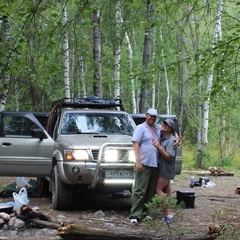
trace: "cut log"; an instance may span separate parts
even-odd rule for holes
[[[23,220],[28,222],[31,223],[32,223],[36,226],[41,228],[46,227],[52,228],[54,229],[58,229],[62,226],[61,225],[60,223],[45,221],[37,219],[25,218]]]
[[[217,172],[217,171],[213,173],[209,171],[194,171],[184,170],[183,172],[191,174],[205,176],[203,175],[218,176],[234,176],[234,172],[227,171]]]
[[[218,172],[217,176],[234,176],[234,172],[223,171],[219,173]]]
[[[70,224],[70,225],[58,228],[58,232],[57,234],[62,237],[61,238],[69,240],[73,239],[76,240],[80,239],[89,240],[128,240],[158,240],[169,239],[169,235],[164,235],[162,236],[157,234],[153,234],[146,231],[142,232],[120,232],[122,233],[101,229],[91,228],[87,228],[75,225],[74,224]],[[182,240],[192,239],[193,240],[200,240],[215,239],[217,235],[213,234],[212,235],[206,234],[190,234],[192,235],[176,236],[172,236],[171,234],[171,239]]]
[[[19,215],[25,216],[27,218],[39,219],[45,221],[51,221],[51,217],[50,216],[39,211],[34,211],[27,205],[23,205],[21,208],[20,214]]]

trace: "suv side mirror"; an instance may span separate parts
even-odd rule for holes
[[[31,136],[35,138],[39,138],[41,141],[45,138],[46,139],[47,138],[44,132],[41,128],[34,128],[33,130],[32,128]]]

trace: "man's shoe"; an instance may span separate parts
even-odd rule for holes
[[[130,220],[130,223],[135,224],[139,223],[137,222],[139,221],[135,218],[128,219]]]

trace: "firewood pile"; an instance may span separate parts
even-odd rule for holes
[[[225,171],[221,168],[221,167],[211,166],[209,168],[210,173],[214,175],[221,176],[233,176],[234,174],[233,172]]]
[[[50,216],[41,212],[40,211],[38,207],[35,207],[31,208],[27,205],[23,205],[19,210],[13,212],[13,213],[9,214],[5,212],[0,212],[0,229],[5,229],[3,230],[12,229],[17,229],[24,228],[27,224],[34,227],[48,227],[56,229],[57,229],[62,226],[61,225],[60,223],[52,222]]]

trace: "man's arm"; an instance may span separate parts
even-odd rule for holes
[[[174,142],[175,140],[175,142],[173,146],[175,150],[179,145],[180,142],[180,138],[177,132],[175,132],[175,136],[174,134],[175,138]]]
[[[134,151],[136,162],[136,172],[141,172],[142,170],[142,164],[140,158],[140,147],[138,142],[133,142],[132,145]]]

